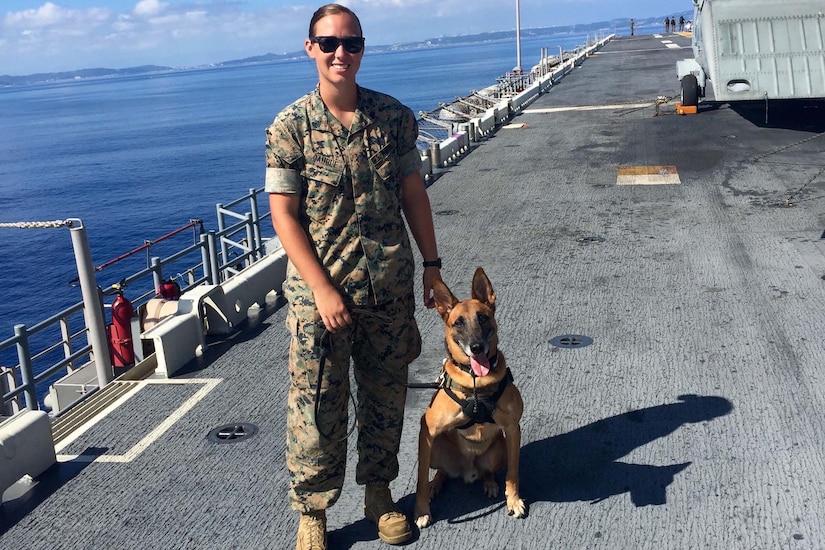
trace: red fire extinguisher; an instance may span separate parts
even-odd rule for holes
[[[134,311],[132,304],[123,294],[122,289],[118,294],[111,307],[112,322],[110,326],[109,335],[109,344],[112,363],[114,367],[122,367],[133,366],[135,361],[131,330],[131,321]]]

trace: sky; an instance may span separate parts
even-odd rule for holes
[[[293,52],[302,49],[311,15],[322,3],[305,3],[298,0],[0,0],[0,74],[21,75],[101,67],[117,69],[145,65],[189,67],[271,53]],[[389,45],[438,37],[516,29],[516,2],[512,0],[343,0],[360,18],[368,44]],[[691,0],[519,0],[521,28],[562,26],[623,18],[648,18],[693,10]]]

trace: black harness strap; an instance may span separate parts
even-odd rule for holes
[[[479,396],[473,387],[473,396],[462,400],[451,390],[452,380],[445,372],[442,388],[448,396],[462,408],[462,413],[470,418],[468,422],[456,429],[465,429],[477,424],[494,423],[493,414],[495,411],[497,402],[509,384],[513,383],[514,379],[509,368],[507,368],[505,375],[499,383],[495,392],[489,395]]]

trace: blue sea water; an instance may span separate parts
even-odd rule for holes
[[[87,228],[94,265],[98,265],[188,223],[191,218],[204,219],[207,229],[216,229],[215,203],[228,202],[264,184],[264,130],[279,110],[314,87],[317,73],[311,60],[305,60],[96,80],[87,80],[0,89],[0,222],[45,221],[81,218]],[[515,40],[366,54],[357,79],[361,85],[394,95],[418,113],[495,83],[495,78],[512,69],[516,59]],[[81,300],[80,290],[68,284],[77,275],[68,229],[0,229],[0,341],[12,336],[14,323],[32,325]],[[526,70],[539,62],[542,47],[552,54],[586,43],[586,34],[522,37],[522,64]],[[145,267],[147,257],[141,255],[106,269],[106,286]],[[191,235],[177,246],[192,244]]]

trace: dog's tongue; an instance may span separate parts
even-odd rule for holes
[[[479,354],[470,357],[470,361],[472,370],[474,374],[478,377],[483,377],[489,374],[490,368],[489,361],[485,354]]]

